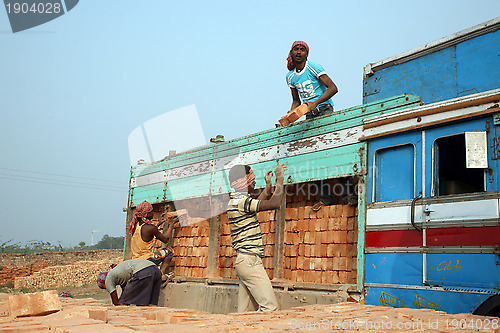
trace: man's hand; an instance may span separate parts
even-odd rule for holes
[[[273,171],[267,171],[265,175],[265,179],[266,185],[271,186],[272,186],[272,181]]]
[[[317,108],[317,103],[314,102],[316,101],[311,102],[305,101],[304,104],[306,104],[308,107],[308,111],[307,111],[308,113],[312,111]]]
[[[280,180],[284,180],[284,171],[288,169],[287,168],[284,164],[278,164],[275,171],[277,181]]]
[[[180,222],[178,218],[176,220],[172,222],[169,226],[170,229],[172,229],[180,227]]]

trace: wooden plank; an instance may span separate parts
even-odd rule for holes
[[[276,222],[275,245],[275,251],[273,261],[274,270],[273,273],[273,279],[283,279],[284,259],[284,246],[285,224],[286,198],[286,195],[284,195],[280,207],[276,213]],[[286,194],[286,188],[284,187],[283,189]]]
[[[220,248],[221,226],[221,217],[222,216],[218,215],[210,218],[210,226],[209,243],[207,265],[207,277],[219,277],[219,262]],[[222,210],[223,204],[221,196],[213,196],[211,203],[214,205],[216,205],[218,210]]]
[[[265,186],[264,175],[268,170],[274,170],[278,162],[288,166],[285,177],[286,184],[300,183],[317,180],[350,176],[362,173],[362,166],[361,155],[366,148],[365,142],[350,145],[311,153],[272,160],[254,164],[249,163],[256,174],[256,188],[261,188]],[[221,170],[216,172],[177,179],[164,183],[160,183],[131,189],[132,196],[131,207],[145,200],[154,203],[215,195],[227,193],[231,191],[227,178],[227,170]]]
[[[277,128],[254,134],[223,143],[201,148],[166,158],[162,161],[145,164],[132,167],[132,177],[170,169],[217,158],[225,157],[258,149],[268,147],[335,131],[357,126],[362,124],[362,119],[371,115],[385,113],[400,107],[408,107],[420,102],[420,97],[405,94],[393,97],[383,100],[343,110],[337,111],[332,114],[316,119],[300,122],[289,126],[285,128]]]

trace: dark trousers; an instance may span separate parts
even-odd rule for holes
[[[333,113],[333,106],[330,104],[325,104],[311,111],[306,114],[306,120],[311,119]]]
[[[158,305],[160,291],[161,289],[161,272],[157,266],[149,266],[135,273],[131,279],[127,281],[126,285],[119,300],[121,302],[128,305],[132,304],[141,306],[154,305]]]

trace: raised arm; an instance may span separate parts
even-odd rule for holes
[[[284,194],[284,185],[283,187],[284,179],[284,172],[286,168],[283,164],[279,164],[276,168],[275,172],[276,178],[276,187],[274,192],[272,196],[269,200],[261,200],[259,207],[259,211],[272,210],[280,208],[281,204]]]
[[[267,200],[272,191],[272,179],[273,173],[272,171],[268,171],[265,176],[266,187],[264,189],[257,199],[260,200]]]

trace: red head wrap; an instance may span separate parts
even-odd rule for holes
[[[292,45],[291,49],[287,58],[287,66],[288,70],[293,70],[295,67],[291,55],[291,51],[295,46],[300,45],[304,46],[306,49],[308,54],[309,52],[309,48],[306,42],[302,41],[295,41]]]
[[[243,177],[240,178],[236,180],[231,183],[231,187],[235,189],[237,191],[242,191],[247,190],[248,186],[249,185],[254,181],[256,177],[254,172],[252,171],[254,170],[250,170],[250,172]]]
[[[148,202],[147,201],[143,201],[143,202],[138,205],[137,204],[136,210],[132,219],[131,223],[129,224],[128,231],[129,235],[133,231],[135,226],[139,220],[137,219],[139,218],[144,222],[148,224],[152,224],[154,223],[146,218],[149,212],[153,211],[153,206]]]

